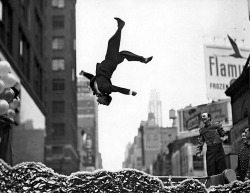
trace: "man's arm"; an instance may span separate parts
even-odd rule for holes
[[[203,135],[200,134],[199,138],[198,139],[198,144],[196,152],[196,155],[201,153],[203,148],[204,142],[205,144],[205,140],[203,136]]]
[[[217,130],[220,136],[220,137],[224,137],[225,136],[225,132],[221,124],[220,123],[216,123],[217,127]]]
[[[217,130],[219,134],[222,141],[225,142],[227,139],[228,141],[228,136],[226,135],[224,130],[221,124],[218,124],[218,129]]]
[[[110,93],[113,92],[119,92],[126,95],[131,95],[135,96],[137,93],[136,92],[129,89],[120,87],[113,85],[109,85],[109,89],[108,89]]]
[[[89,73],[85,72],[82,70],[79,74],[79,75],[83,75],[84,76],[90,80],[95,76]]]

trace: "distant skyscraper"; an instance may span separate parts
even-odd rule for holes
[[[148,108],[149,113],[153,113],[155,117],[155,121],[158,126],[161,127],[162,125],[162,107],[159,94],[156,90],[152,90],[150,94],[150,99],[149,103]]]
[[[73,172],[79,171],[79,158],[77,142],[78,137],[77,120],[77,97],[76,62],[76,49],[75,45],[76,35],[75,10],[76,0],[41,0],[37,2],[43,2],[44,10],[44,28],[39,28],[33,27],[37,30],[44,31],[44,49],[43,53],[45,58],[45,83],[46,93],[45,97],[46,105],[46,124],[45,165],[51,168],[59,174],[69,175]],[[36,8],[34,18],[40,15]],[[32,63],[32,66],[36,66],[36,62],[39,58]],[[32,67],[31,71],[37,72]],[[22,7],[26,8],[26,4]]]
[[[78,77],[77,82],[78,108],[77,106],[78,112],[78,150],[80,157],[80,164],[79,169],[86,171],[93,171],[97,169],[102,169],[102,164],[101,155],[99,152],[98,128],[98,105],[96,101],[96,97],[92,93],[91,89],[89,87],[89,82],[90,82],[87,78],[83,77]]]

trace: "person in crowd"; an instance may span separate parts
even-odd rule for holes
[[[199,137],[196,155],[198,157],[202,157],[201,153],[205,142],[207,145],[206,159],[207,171],[207,175],[209,176],[216,175],[221,173],[226,169],[227,169],[225,157],[225,153],[223,147],[223,143],[228,137],[223,129],[221,124],[219,123],[212,123],[211,120],[211,114],[207,113],[203,113],[201,117],[201,119],[204,125],[199,131],[200,135]]]
[[[153,56],[147,58],[140,56],[128,51],[119,51],[121,36],[121,32],[125,24],[125,22],[119,18],[114,18],[118,24],[118,28],[114,35],[109,39],[108,44],[107,52],[105,58],[101,63],[97,63],[96,68],[96,74],[95,76],[82,70],[79,74],[87,77],[90,81],[90,86],[92,90],[94,95],[98,96],[97,102],[104,105],[109,105],[112,99],[113,98],[109,95],[113,92],[119,92],[126,95],[130,95],[134,96],[138,93],[129,89],[116,86],[112,84],[111,79],[113,72],[117,69],[118,64],[122,63],[125,59],[129,61],[138,61],[143,63],[147,63],[152,60]]]
[[[243,148],[242,146],[238,154],[238,165],[236,171],[236,175],[238,180],[243,181],[249,180],[250,178],[249,162],[250,148],[250,130],[248,126],[242,133],[241,136],[243,144]]]

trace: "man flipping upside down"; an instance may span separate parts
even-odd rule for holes
[[[118,64],[120,64],[125,58],[129,61],[138,61],[143,63],[147,63],[152,60],[153,57],[144,58],[143,56],[140,56],[128,51],[123,51],[119,52],[120,43],[121,35],[121,31],[125,24],[125,22],[119,18],[115,18],[118,23],[118,28],[114,35],[109,39],[107,51],[105,58],[105,60],[100,63],[97,63],[96,68],[96,76],[93,75],[82,70],[79,74],[84,76],[90,80],[90,86],[92,90],[94,95],[98,96],[97,102],[104,105],[109,105],[112,99],[113,98],[109,95],[113,92],[119,92],[126,95],[131,95],[135,96],[137,93],[129,89],[124,88],[112,85],[111,78],[113,73],[116,69]]]

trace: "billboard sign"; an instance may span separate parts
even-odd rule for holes
[[[207,94],[207,98],[212,99],[223,99],[228,98],[225,93],[226,89],[230,86],[230,82],[238,78],[240,75],[246,62],[248,56],[250,52],[250,50],[244,49],[240,49],[240,53],[245,58],[236,58],[231,56],[234,52],[232,48],[231,47],[213,46],[209,45],[205,45],[204,48],[205,64],[206,82]]]
[[[203,105],[201,105],[193,107],[189,107],[178,111],[179,122],[180,126],[180,131],[189,131],[193,129],[202,128],[203,124],[201,120],[201,114],[205,112],[207,112],[211,114],[212,120],[214,122],[219,122],[225,124],[232,124],[228,121],[232,119],[231,118],[229,113],[231,112],[230,100],[225,100],[223,101],[215,102]]]

